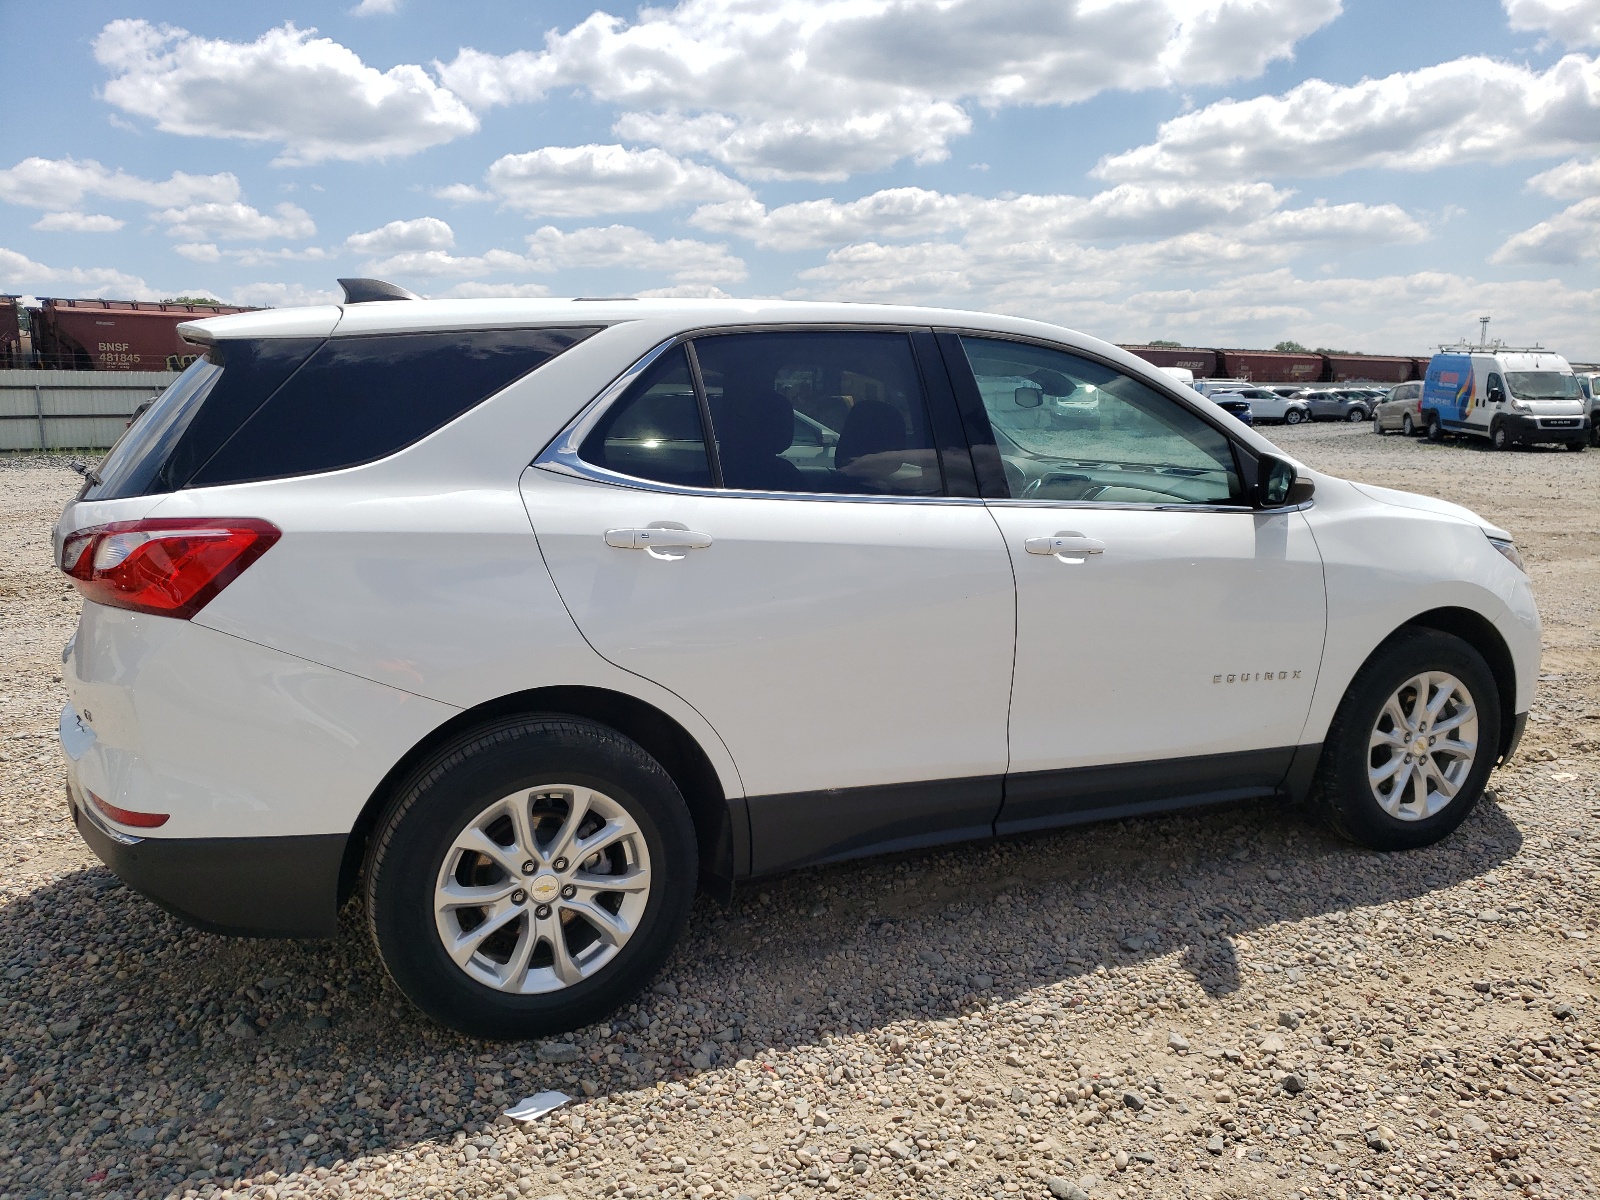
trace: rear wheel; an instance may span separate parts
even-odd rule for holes
[[[1415,436],[1416,431],[1414,423],[1410,414],[1403,414],[1402,423],[1402,432],[1404,436],[1409,437]]]
[[[1480,797],[1497,754],[1500,706],[1494,678],[1482,656],[1463,640],[1435,630],[1413,629],[1399,634],[1377,652],[1354,679],[1329,729],[1313,794],[1331,825],[1344,837],[1377,850],[1396,850],[1428,845],[1446,836],[1464,820]]]
[[[1438,415],[1430,413],[1427,417],[1426,428],[1426,436],[1428,441],[1435,443],[1443,442],[1444,434]]]
[[[387,971],[410,1000],[433,1019],[471,1036],[516,1040],[562,1032],[597,1020],[637,993],[660,968],[680,934],[695,892],[698,870],[695,834],[685,803],[667,772],[636,744],[605,726],[575,718],[527,716],[498,722],[463,738],[434,758],[399,792],[373,838],[365,872],[369,928]]]

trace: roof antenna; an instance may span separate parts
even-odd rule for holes
[[[422,299],[418,295],[397,285],[373,278],[339,278],[338,282],[344,291],[344,304],[354,304],[384,301],[413,301]]]

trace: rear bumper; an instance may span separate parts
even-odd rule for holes
[[[96,820],[75,781],[69,781],[68,792],[73,821],[88,846],[123,882],[190,926],[212,933],[264,937],[330,937],[337,931],[339,873],[347,838],[342,834],[280,837],[164,839],[113,834]]]

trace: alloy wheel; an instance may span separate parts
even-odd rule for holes
[[[515,994],[547,993],[574,985],[602,970],[632,937],[646,909],[652,884],[649,854],[641,828],[624,807],[599,791],[571,783],[515,792],[487,806],[463,828],[447,851],[436,882],[433,902],[437,933],[447,954],[471,979],[497,990]]]
[[[1368,746],[1368,784],[1381,809],[1399,821],[1414,822],[1432,817],[1451,803],[1471,773],[1478,751],[1478,710],[1468,689],[1456,676],[1447,672],[1422,672],[1401,684],[1384,704],[1370,734]]]

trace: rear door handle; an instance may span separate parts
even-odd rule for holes
[[[682,550],[708,548],[713,544],[713,538],[708,534],[682,529],[654,527],[641,528],[623,528],[608,530],[603,534],[606,545],[613,548],[651,550]]]
[[[1072,532],[1065,532],[1047,537],[1036,537],[1025,539],[1025,549],[1029,554],[1050,555],[1067,558],[1080,558],[1085,556],[1102,554],[1106,548],[1103,541]]]

